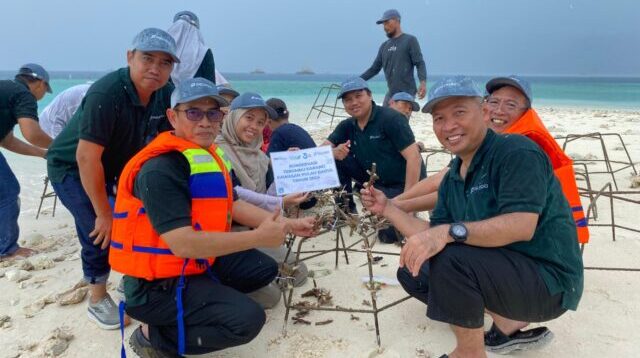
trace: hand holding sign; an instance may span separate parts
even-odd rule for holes
[[[300,193],[339,187],[340,183],[338,177],[331,146],[322,146],[318,147],[296,151],[288,151],[271,153],[271,158],[277,195],[285,195],[293,193]]]

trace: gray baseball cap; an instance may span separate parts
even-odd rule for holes
[[[382,18],[377,21],[376,20],[376,24],[381,24],[391,19],[395,18],[400,19],[401,17],[397,9],[390,9],[388,10],[387,10],[383,13]]]
[[[267,105],[263,98],[258,94],[254,92],[245,92],[231,101],[230,110],[241,109],[239,108],[246,109],[261,108],[265,110],[268,114],[269,118],[273,119],[277,119],[278,115],[276,111],[271,107]]]
[[[133,49],[148,52],[155,52],[155,51],[167,53],[173,58],[174,62],[179,63],[180,61],[176,54],[176,44],[174,38],[169,34],[163,30],[156,28],[146,28],[136,35],[133,41]]]
[[[231,88],[224,85],[217,85],[217,88],[220,95],[228,95],[233,96],[233,98],[237,97],[241,94],[240,93]]]
[[[173,20],[174,23],[179,20],[181,19],[186,21],[194,26],[199,29],[199,20],[197,16],[193,12],[189,11],[181,11],[177,13],[176,13]]]
[[[431,113],[435,105],[444,100],[453,97],[483,97],[481,92],[471,78],[466,76],[449,76],[440,80],[429,90],[428,97],[428,101],[422,109],[422,113]]]
[[[337,97],[340,100],[346,93],[359,90],[368,89],[368,85],[366,81],[360,77],[351,77],[341,83],[341,89]]]
[[[204,78],[197,77],[197,78],[188,79],[180,82],[178,86],[173,90],[171,97],[171,107],[174,108],[179,104],[188,102],[207,97],[211,97],[217,102],[220,107],[225,107],[229,105],[228,101],[224,97],[220,96],[218,91],[214,83]]]
[[[409,93],[405,92],[399,92],[395,94],[390,98],[394,101],[405,101],[411,103],[412,109],[415,112],[421,110],[419,105],[415,100],[413,95],[412,97]]]
[[[49,83],[50,77],[47,71],[41,66],[37,64],[33,63],[29,63],[20,67],[18,74],[21,75],[25,75],[30,76],[36,79],[44,81],[47,86],[47,92],[52,94],[52,91]]]
[[[486,89],[487,93],[491,94],[496,90],[505,86],[510,86],[515,88],[522,92],[529,102],[532,103],[532,93],[530,85],[527,81],[520,77],[515,75],[511,75],[506,77],[497,77],[492,79],[488,81],[486,85]]]

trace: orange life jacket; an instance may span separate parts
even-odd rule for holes
[[[572,211],[577,230],[579,243],[587,243],[589,239],[589,233],[586,220],[577,187],[573,165],[573,161],[566,155],[558,144],[548,131],[533,108],[529,109],[525,114],[504,131],[503,134],[518,134],[526,136],[538,144],[549,157],[553,167],[554,172],[560,183],[564,195],[568,201]]]
[[[185,260],[174,255],[168,246],[151,225],[141,201],[133,195],[134,181],[142,165],[149,159],[171,151],[178,151],[186,157],[190,165],[190,177],[189,181],[192,200],[192,225],[195,230],[222,232],[230,231],[233,200],[231,179],[229,174],[231,167],[230,162],[224,159],[223,151],[214,145],[205,150],[193,143],[177,137],[173,133],[165,132],[158,136],[128,162],[121,174],[114,208],[111,245],[109,255],[109,263],[114,270],[123,274],[148,280],[203,273],[213,263],[215,258]]]

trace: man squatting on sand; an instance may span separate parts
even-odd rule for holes
[[[398,279],[408,293],[428,304],[427,314],[429,318],[449,324],[456,337],[456,346],[448,357],[486,357],[485,349],[500,354],[541,344],[551,339],[552,333],[544,327],[520,331],[531,322],[542,322],[557,318],[569,309],[576,310],[583,288],[583,268],[574,221],[548,157],[534,142],[520,135],[499,135],[487,128],[483,119],[482,95],[469,78],[458,76],[443,79],[431,88],[424,111],[432,114],[434,133],[443,146],[456,155],[438,189],[438,200],[428,223],[399,209],[380,191],[374,188],[361,190],[363,204],[371,211],[387,218],[408,238],[401,251]],[[493,325],[488,332],[483,332],[484,312],[492,317]]]
[[[173,92],[167,116],[175,131],[162,133],[128,162],[121,174],[114,212],[113,236],[109,259],[113,269],[125,274],[126,312],[143,323],[130,337],[130,346],[142,357],[171,357],[184,354],[202,354],[248,343],[259,333],[265,321],[264,309],[246,294],[269,284],[279,271],[275,260],[254,248],[281,246],[288,231],[305,237],[313,233],[314,219],[310,217],[292,220],[281,217],[279,209],[271,213],[238,199],[232,184],[230,173],[231,165],[214,141],[220,130],[223,114],[219,107],[228,105],[227,101],[219,95],[215,85],[206,79],[197,78],[181,82]],[[230,233],[232,221],[257,229]]]
[[[492,79],[486,86],[489,95],[483,109],[480,93],[469,78],[446,78],[432,88],[423,112],[432,113],[434,131],[440,143],[457,156],[448,168],[414,186],[425,174],[408,120],[417,105],[412,94],[422,99],[426,90],[426,69],[415,37],[401,33],[399,12],[389,9],[377,23],[383,23],[389,40],[382,45],[373,66],[360,77],[344,81],[339,95],[350,118],[340,123],[325,143],[332,145],[342,185],[351,191],[351,182],[364,183],[372,163],[377,162],[380,179],[374,187],[361,190],[364,207],[387,218],[407,239],[401,253],[398,277],[406,291],[428,305],[427,317],[450,324],[458,342],[450,357],[484,357],[486,351],[505,353],[544,344],[554,336],[545,326],[522,331],[531,322],[549,321],[578,306],[583,286],[582,262],[576,241],[587,242],[588,235],[569,158],[564,155],[532,109],[529,84],[516,76]],[[229,105],[212,82],[201,78],[180,80],[176,89],[167,81],[178,60],[175,39],[160,29],[145,29],[135,38],[133,49],[127,52],[128,66],[103,77],[93,85],[67,127],[53,143],[48,155],[48,173],[57,195],[73,215],[82,248],[83,273],[92,290],[87,314],[102,328],[114,329],[120,326],[117,307],[106,291],[110,265],[123,274],[127,313],[144,323],[131,336],[130,342],[135,352],[144,357],[207,353],[250,342],[260,332],[265,320],[263,308],[246,294],[267,286],[277,275],[277,262],[254,248],[281,245],[287,232],[312,235],[313,219],[286,220],[239,199],[231,181],[231,165],[213,141],[220,131],[221,108]],[[15,81],[23,100],[21,108],[8,108],[29,142],[45,149],[51,141],[37,125],[37,106],[27,92],[38,101],[49,88],[47,72],[36,64],[24,65]],[[405,116],[375,104],[364,79],[375,75],[384,67],[389,89],[384,101]],[[3,147],[22,154],[44,156],[46,150],[17,141],[9,131],[0,142]],[[405,212],[435,208],[427,223]],[[393,228],[380,233],[381,242],[398,241]],[[396,50],[409,65],[403,76],[393,75],[400,65]],[[232,220],[257,230],[231,233]],[[483,332],[483,312],[494,318],[490,331]],[[0,254],[30,253],[14,245]],[[417,67],[421,87],[416,90],[412,67]],[[519,135],[498,135],[494,132],[525,134],[537,144]],[[413,84],[395,90],[396,84],[408,80]],[[1,216],[17,222],[17,214]],[[177,19],[198,19],[191,13]],[[0,194],[0,205],[10,195]]]

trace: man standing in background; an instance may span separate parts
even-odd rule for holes
[[[389,100],[396,92],[406,92],[413,96],[417,95],[418,99],[424,99],[426,92],[426,80],[427,78],[426,67],[419,44],[416,37],[402,32],[400,23],[401,17],[398,11],[394,9],[386,10],[381,19],[376,22],[378,24],[383,24],[385,33],[389,39],[382,44],[374,61],[370,68],[359,76],[365,80],[368,80],[378,74],[383,68],[388,87],[388,91],[385,96],[383,106],[389,106]],[[416,88],[413,66],[417,67],[418,77],[420,83],[419,88]]]
[[[51,142],[51,138],[42,130],[38,122],[37,102],[43,98],[46,92],[52,93],[49,83],[49,74],[42,66],[35,64],[26,64],[20,68],[14,80],[6,80],[0,81],[0,147],[19,154],[42,157],[46,156],[46,149]],[[0,258],[25,257],[32,255],[34,250],[19,247],[17,243],[19,235],[18,217],[20,210],[19,194],[20,190],[19,182],[0,151]],[[16,124],[20,126],[21,133],[29,144],[13,136],[13,129]]]

